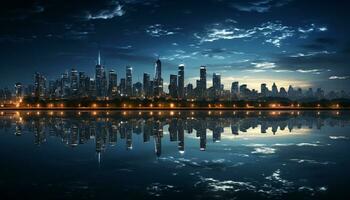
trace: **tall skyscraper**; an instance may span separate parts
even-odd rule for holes
[[[278,91],[277,87],[275,83],[273,83],[272,88],[272,96],[274,97],[278,96]]]
[[[204,98],[206,97],[207,82],[206,79],[206,68],[205,66],[201,66],[200,69],[200,73],[199,88],[199,97]]]
[[[88,96],[89,86],[88,88],[89,84],[89,80],[90,81],[89,77],[86,76],[84,72],[79,72],[79,94],[81,97],[85,97]]]
[[[248,89],[246,84],[242,84],[239,88],[240,97],[244,97],[242,98],[247,97],[248,97],[249,94],[248,93],[249,89]]]
[[[169,93],[172,98],[177,98],[178,92],[177,77],[177,75],[175,75],[171,74],[170,77],[169,89]]]
[[[117,82],[117,72],[116,74],[115,70],[110,70],[109,72],[109,76],[108,80],[109,78],[108,91],[108,96],[110,97],[114,97],[116,96],[118,91]]]
[[[150,97],[152,96],[151,89],[150,78],[150,74],[146,73],[144,73],[143,76],[143,92],[145,97]]]
[[[236,80],[236,82],[232,82],[231,89],[231,93],[232,97],[238,97],[239,93],[239,84]]]
[[[78,78],[78,71],[76,69],[72,69],[70,75],[70,94],[73,96],[77,96],[78,94],[79,81]]]
[[[60,86],[60,93],[61,97],[67,97],[69,95],[70,91],[70,83],[68,71],[67,71],[61,75]]]
[[[178,98],[183,99],[185,97],[184,84],[184,67],[186,67],[182,64],[180,64],[178,70],[178,82],[177,86],[178,94]]]
[[[160,97],[162,95],[163,91],[163,80],[161,74],[162,73],[161,66],[161,61],[158,59],[155,64],[155,70],[154,87],[154,92],[156,97]]]
[[[45,97],[46,87],[46,78],[41,74],[37,72],[38,73],[35,73],[34,81],[35,93],[35,97],[38,98],[43,98]]]
[[[126,74],[125,85],[125,89],[126,95],[130,97],[131,95],[132,97],[132,67],[128,66],[126,68]]]
[[[107,90],[107,81],[106,74],[104,68],[101,64],[101,58],[100,53],[99,51],[98,58],[98,62],[95,69],[95,73],[96,89],[97,97],[102,98],[106,96]]]
[[[119,89],[121,96],[126,96],[126,82],[125,78],[121,78],[120,80]]]
[[[135,82],[137,83],[133,84],[133,96],[137,97],[141,97],[143,89],[143,86],[141,82]]]
[[[23,87],[22,83],[18,82],[15,84],[15,93],[16,99],[19,99],[23,97]]]
[[[261,93],[262,98],[263,97],[267,97],[268,96],[268,92],[269,92],[266,84],[264,82],[263,84],[262,82],[260,91]]]
[[[215,96],[218,96],[216,97],[220,96],[221,92],[221,75],[217,73],[213,73],[213,80],[212,78],[213,84],[213,88]]]

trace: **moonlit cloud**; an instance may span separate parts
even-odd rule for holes
[[[303,53],[299,53],[291,55],[290,57],[294,58],[303,57],[307,57],[319,55],[323,55],[334,54],[337,52],[330,52],[326,50],[322,51],[318,51]]]
[[[153,24],[155,25],[151,25],[147,27],[146,32],[148,34],[153,37],[157,37],[173,35],[177,33],[178,32],[174,32],[176,31],[180,29],[181,28],[176,28],[173,30],[168,30],[163,26],[165,25],[159,24]]]
[[[276,64],[272,62],[263,62],[259,63],[250,63],[255,66],[254,67],[254,68],[261,69],[269,69],[276,68]]]
[[[263,13],[270,11],[270,9],[283,6],[290,2],[290,0],[260,0],[256,1],[244,1],[244,3],[233,3],[233,7],[240,11],[248,12],[252,12]]]
[[[122,5],[118,4],[112,9],[110,9],[102,10],[94,14],[93,14],[89,12],[88,13],[86,17],[88,20],[105,19],[111,19],[118,16],[122,16],[126,13],[125,12]]]
[[[307,29],[297,28],[290,26],[285,25],[278,21],[270,22],[270,21],[257,26],[247,29],[239,27],[239,24],[235,23],[229,23],[225,22],[221,23],[215,23],[206,28],[205,33],[195,33],[194,37],[199,40],[200,44],[208,42],[212,42],[220,40],[226,40],[243,39],[247,40],[249,39],[253,40],[258,39],[263,39],[264,43],[272,45],[276,47],[281,47],[283,42],[288,39],[293,38],[297,36],[300,38],[306,38],[310,34],[318,30],[326,31],[325,27],[318,28],[315,24],[311,24]]]
[[[345,80],[350,78],[349,76],[330,76],[329,79],[332,80]]]
[[[319,74],[324,70],[321,69],[298,69],[295,71],[302,73],[306,73]]]

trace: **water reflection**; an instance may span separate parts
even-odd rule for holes
[[[342,126],[349,125],[350,121],[350,117],[346,111],[341,112],[337,111],[266,111],[247,111],[145,111],[141,112],[137,111],[125,111],[121,112],[113,111],[72,112],[54,111],[37,111],[33,112],[13,112],[1,113],[0,130],[14,131],[14,134],[19,136],[28,132],[34,134],[34,144],[41,145],[45,143],[48,136],[53,136],[61,139],[64,144],[73,147],[84,144],[90,141],[94,141],[96,150],[99,156],[109,146],[113,146],[119,143],[125,143],[127,150],[132,150],[133,146],[133,135],[142,135],[143,142],[153,141],[155,146],[155,154],[160,157],[162,153],[162,140],[165,140],[164,135],[169,135],[169,141],[177,144],[179,153],[185,153],[185,134],[198,139],[198,149],[202,151],[206,151],[208,142],[220,142],[223,137],[230,139],[234,139],[237,137],[254,137],[296,134],[305,134],[311,129],[321,129],[325,126]]]

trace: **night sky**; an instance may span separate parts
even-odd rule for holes
[[[263,81],[270,87],[274,81],[279,86],[286,87],[290,84],[296,87],[321,87],[327,90],[349,90],[350,78],[350,28],[349,24],[350,14],[349,8],[350,2],[338,0],[194,0],[135,0],[115,1],[109,0],[61,1],[57,0],[35,1],[2,1],[0,11],[0,46],[1,50],[0,87],[13,87],[15,82],[29,83],[33,81],[33,73],[39,71],[46,75],[49,80],[57,77],[66,70],[73,68],[84,71],[93,77],[98,51],[101,50],[102,62],[106,68],[117,70],[118,79],[125,76],[125,66],[130,65],[134,68],[133,81],[142,81],[142,72],[154,73],[154,62],[159,56],[163,65],[163,75],[165,86],[169,81],[169,74],[176,74],[178,64],[185,64],[185,84],[194,83],[199,77],[199,66],[207,65],[208,83],[210,87],[212,73],[217,72],[221,74],[225,89],[229,89],[233,80],[248,84],[248,87],[258,89]]]

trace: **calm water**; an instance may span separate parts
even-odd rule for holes
[[[324,111],[318,112],[304,111],[258,112],[208,111],[180,112],[176,111],[112,112],[67,112],[33,111],[31,112],[3,112],[0,116],[0,188],[2,199],[26,198],[47,199],[92,199],[96,198],[121,199],[143,198],[168,199],[190,198],[196,199],[349,199],[350,161],[350,113],[346,111]]]

